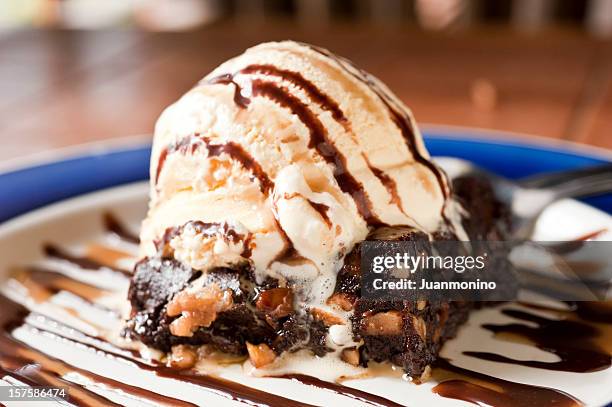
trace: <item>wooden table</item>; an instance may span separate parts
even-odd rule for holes
[[[350,58],[385,81],[413,110],[419,122],[480,127],[521,132],[612,148],[612,43],[593,40],[573,31],[555,31],[533,36],[492,29],[459,34],[427,34],[410,28],[362,26],[338,24],[328,28],[304,27],[271,21],[258,25],[227,21],[195,32],[164,34],[133,31],[85,32],[63,31],[27,31],[14,33],[0,39],[0,160],[86,142],[151,132],[156,118],[164,107],[176,99],[201,77],[222,61],[261,41],[291,38],[319,44]]]

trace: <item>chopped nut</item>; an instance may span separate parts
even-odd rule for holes
[[[327,300],[327,304],[330,305],[336,306],[341,309],[345,311],[349,311],[353,309],[353,305],[354,301],[349,294],[343,293],[335,293]]]
[[[424,340],[426,339],[426,333],[427,333],[425,321],[421,318],[413,315],[412,320],[413,326],[418,335]]]
[[[233,354],[225,353],[221,351],[212,345],[203,345],[198,348],[198,361],[208,362],[212,363],[216,365],[225,365],[239,363],[246,361],[246,356]]]
[[[169,244],[164,242],[160,242],[159,244],[164,246],[161,246],[161,256],[164,258],[170,258],[174,256],[174,248]]]
[[[348,348],[341,351],[341,359],[345,362],[354,366],[359,366],[360,361],[360,357],[359,352],[356,348]]]
[[[432,370],[430,366],[426,366],[423,372],[419,378],[414,380],[415,383],[420,384],[421,384],[427,381],[431,378]]]
[[[417,310],[421,311],[422,310],[426,307],[427,303],[428,302],[424,300],[420,300],[418,301],[417,302]]]
[[[397,335],[401,334],[403,323],[401,314],[397,311],[389,311],[387,312],[383,312],[369,316],[364,319],[364,330],[366,335]]]
[[[294,134],[292,134],[282,138],[280,141],[283,143],[291,143],[300,141],[300,137]]]
[[[196,364],[197,360],[197,354],[193,347],[186,345],[177,345],[172,347],[170,357],[168,361],[169,366],[173,368],[182,370],[192,368]]]
[[[326,326],[339,325],[345,325],[344,321],[340,318],[330,313],[320,309],[316,308],[312,308],[311,313],[315,320],[323,322]]]
[[[246,345],[250,360],[252,364],[255,368],[259,368],[263,366],[267,365],[273,362],[276,358],[276,354],[272,351],[268,345],[264,344],[254,345],[247,342]]]
[[[170,332],[174,335],[187,337],[192,336],[194,331],[201,327],[208,327],[213,323],[216,318],[218,313],[229,309],[233,303],[231,292],[229,290],[223,291],[215,284],[206,287],[195,289],[187,289],[177,294],[170,302],[167,307],[167,316],[173,316],[182,315],[170,324]]]
[[[291,289],[287,288],[274,288],[263,291],[257,300],[256,304],[256,308],[264,312],[272,318],[280,318],[289,315],[293,310],[293,293]]]

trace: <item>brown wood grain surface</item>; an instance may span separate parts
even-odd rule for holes
[[[152,132],[154,122],[161,111],[219,63],[252,45],[267,40],[296,39],[324,46],[351,59],[386,82],[414,112],[418,122],[479,127],[527,133],[555,139],[564,139],[612,149],[612,43],[593,40],[583,34],[567,30],[551,31],[535,35],[518,34],[505,30],[490,28],[455,34],[428,34],[410,28],[339,24],[315,30],[285,23],[267,21],[256,26],[235,21],[217,24],[197,31],[181,33],[147,33],[129,30],[104,32],[54,31],[27,31],[10,34],[0,39],[0,160],[87,142]]]

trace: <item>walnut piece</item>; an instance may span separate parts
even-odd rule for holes
[[[312,308],[310,311],[315,320],[321,321],[328,327],[334,325],[343,325],[346,323],[342,319],[326,311],[322,310],[318,308]]]
[[[360,361],[360,357],[359,352],[356,348],[348,348],[341,351],[341,359],[345,362],[354,366],[359,366]]]
[[[197,360],[197,353],[194,348],[188,345],[177,345],[173,346],[171,352],[169,356],[168,365],[173,368],[183,370],[192,368],[196,364]]]
[[[345,311],[349,311],[353,309],[354,300],[351,295],[344,293],[335,293],[327,300],[327,304],[330,305],[335,306]]]
[[[182,315],[177,319],[170,324],[170,332],[176,336],[190,337],[200,327],[209,327],[217,317],[217,314],[230,308],[233,304],[232,293],[228,290],[223,291],[215,284],[195,289],[189,288],[178,293],[169,303],[167,307],[167,316],[173,316]]]
[[[424,340],[426,339],[426,335],[427,333],[425,321],[422,318],[412,315],[412,318],[413,326],[418,335]]]
[[[397,311],[387,311],[365,317],[363,324],[364,330],[366,335],[401,335],[403,323],[401,314]]]
[[[432,374],[432,370],[430,366],[429,365],[424,368],[423,372],[420,377],[416,378],[413,378],[413,382],[417,384],[421,384],[426,382],[430,379]]]
[[[287,288],[272,288],[262,292],[257,300],[256,305],[257,309],[264,312],[272,318],[281,318],[290,314],[293,310],[293,293],[291,289]]]
[[[268,345],[264,344],[254,345],[247,342],[246,345],[249,356],[251,363],[255,368],[259,368],[267,365],[271,363],[276,359],[276,355]]]

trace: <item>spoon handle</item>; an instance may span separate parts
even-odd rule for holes
[[[584,168],[541,175],[525,178],[519,181],[520,186],[527,189],[547,189],[553,191],[557,198],[575,197],[579,197],[602,194],[612,192],[612,163],[592,167]]]

